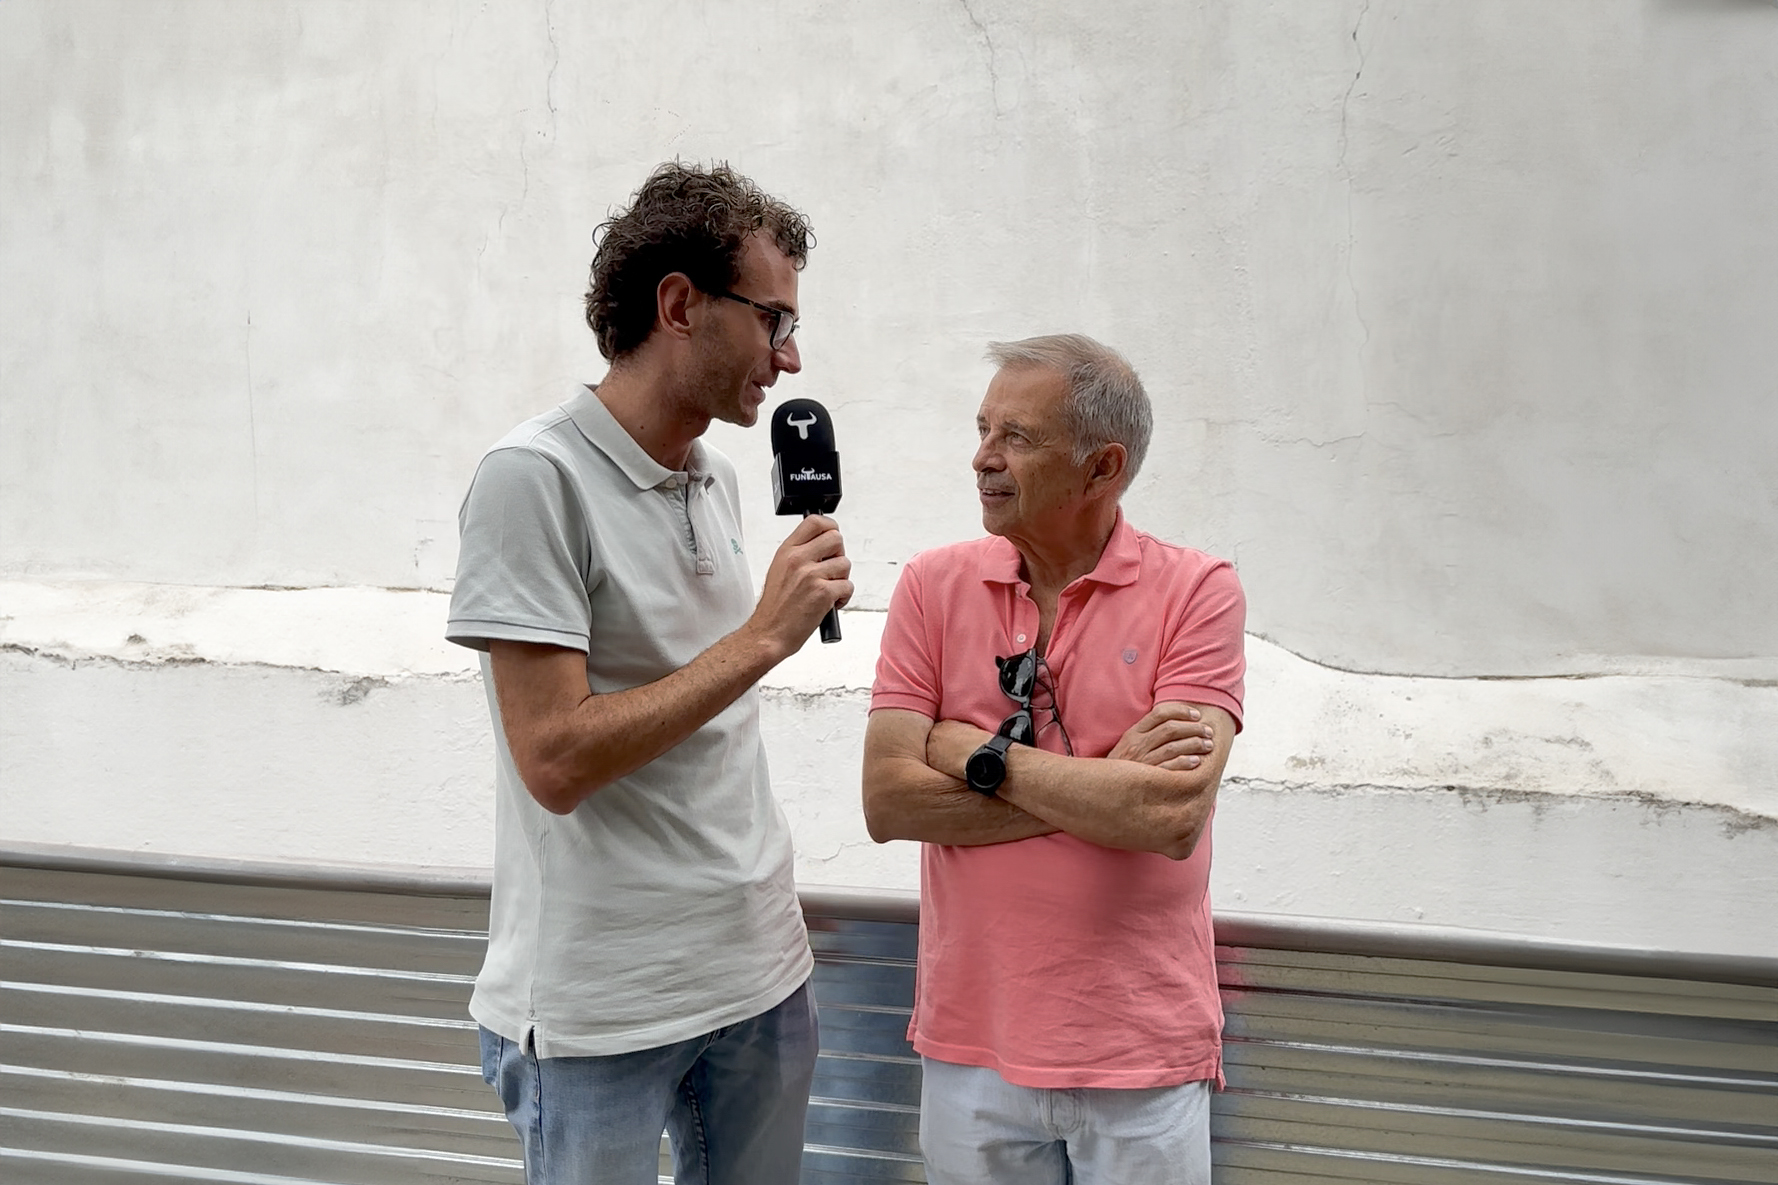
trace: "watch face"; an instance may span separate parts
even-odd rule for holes
[[[997,752],[985,747],[972,754],[966,765],[966,779],[971,787],[979,791],[993,791],[1004,778],[1004,758]]]

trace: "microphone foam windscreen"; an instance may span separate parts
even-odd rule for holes
[[[813,400],[800,398],[787,401],[773,412],[771,426],[772,447],[774,454],[797,453],[812,451],[835,451],[831,417],[823,405]]]
[[[774,459],[772,477],[777,514],[829,513],[837,507],[841,496],[839,461],[834,443],[832,421],[826,409],[815,400],[797,399],[785,402],[772,413],[771,430]]]

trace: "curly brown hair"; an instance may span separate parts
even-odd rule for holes
[[[675,160],[658,166],[633,197],[631,204],[599,225],[594,235],[596,247],[584,314],[605,359],[613,362],[637,350],[653,331],[656,319],[656,295],[660,281],[671,273],[684,273],[699,291],[713,294],[729,289],[739,279],[740,252],[747,237],[764,231],[799,270],[815,240],[806,218],[789,205],[762,192],[756,184],[721,161],[706,169]]]

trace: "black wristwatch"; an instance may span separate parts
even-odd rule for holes
[[[1008,737],[996,734],[971,754],[965,766],[966,781],[970,788],[986,796],[993,797],[1006,776],[1006,753],[1013,741]]]

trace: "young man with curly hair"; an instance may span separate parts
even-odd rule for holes
[[[841,537],[830,518],[805,518],[775,552],[757,603],[741,542],[741,517],[734,466],[700,438],[713,419],[751,426],[778,375],[801,370],[796,342],[798,274],[813,240],[804,217],[722,164],[705,170],[675,162],[657,168],[627,207],[601,226],[585,313],[610,371],[511,432],[483,457],[460,512],[462,546],[447,637],[481,651],[497,750],[496,860],[488,952],[469,1007],[481,1027],[484,1071],[521,1138],[529,1182],[654,1183],[662,1127],[671,1135],[678,1182],[708,1185],[783,1185],[798,1179],[808,1094],[818,1043],[808,942],[793,883],[791,835],[769,788],[755,684],[853,592]]]

